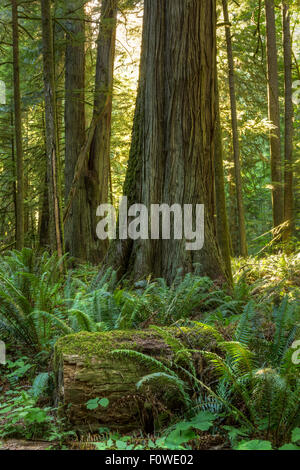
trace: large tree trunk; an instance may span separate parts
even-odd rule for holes
[[[285,168],[284,207],[284,221],[288,224],[283,235],[285,240],[287,240],[291,237],[293,230],[294,215],[293,212],[294,208],[293,187],[293,120],[294,114],[292,96],[292,51],[290,27],[290,18],[289,7],[287,3],[283,1],[283,37],[284,57],[285,79]]]
[[[59,178],[58,149],[56,107],[53,50],[53,34],[51,12],[51,4],[50,0],[41,0],[42,22],[43,55],[44,71],[45,112],[46,134],[47,161],[49,190],[49,213],[50,211],[49,224],[50,241],[52,251],[57,251],[58,255],[62,257],[63,251],[63,236]]]
[[[85,36],[84,7],[81,0],[76,0],[68,2],[66,15],[68,19],[66,23],[67,36],[66,39],[65,66],[65,187],[66,201],[70,192],[79,153],[85,141],[85,96],[84,92],[85,80]],[[65,249],[73,257],[83,260],[88,260],[88,241],[87,232],[91,231],[86,196],[85,179],[83,174],[79,180],[77,192],[73,200],[69,216],[65,223]]]
[[[232,130],[233,148],[234,164],[235,186],[237,207],[238,223],[239,245],[239,254],[244,257],[246,257],[248,253],[247,246],[244,208],[243,199],[241,170],[239,138],[237,116],[236,95],[235,88],[234,65],[233,53],[232,49],[231,30],[229,24],[229,18],[227,0],[222,0],[224,16],[227,48],[229,86],[230,94],[231,110]]]
[[[21,108],[20,85],[19,60],[19,43],[18,20],[18,5],[17,0],[12,0],[12,15],[13,37],[13,66],[14,88],[14,119],[15,131],[16,153],[16,248],[20,251],[24,245],[24,160],[22,140],[22,127]]]
[[[283,212],[284,208],[282,180],[281,142],[280,131],[279,87],[278,80],[277,46],[276,43],[276,30],[274,6],[274,0],[265,0],[266,20],[267,42],[268,81],[268,95],[269,119],[274,128],[270,132],[271,169],[272,187],[273,221],[274,229],[283,223]]]
[[[132,144],[124,189],[124,193],[128,198],[128,205],[142,203],[150,210],[150,204],[178,204],[205,205],[205,242],[202,250],[194,251],[186,251],[186,240],[152,240],[120,241],[112,244],[107,260],[122,273],[130,274],[135,278],[143,277],[150,274],[172,281],[181,267],[184,272],[193,272],[197,263],[202,274],[208,275],[215,279],[225,280],[225,268],[217,242],[214,218],[215,208],[214,175],[215,106],[216,48],[216,17],[214,1],[200,2],[196,0],[170,0],[158,1],[146,0],[144,4],[144,24],[142,48],[141,71],[133,133]]]

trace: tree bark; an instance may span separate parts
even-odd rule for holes
[[[56,106],[55,79],[53,53],[53,34],[51,12],[51,4],[50,0],[41,0],[42,22],[43,61],[44,67],[44,82],[45,104],[46,139],[47,157],[47,162],[49,189],[49,230],[51,247],[52,251],[57,251],[58,255],[62,257],[63,251],[63,230],[62,225],[61,202],[59,178],[58,150]]]
[[[159,370],[130,357],[117,357],[110,355],[113,350],[133,350],[151,357],[169,366],[174,360],[175,354],[160,333],[153,330],[131,330],[107,332],[91,333],[84,332],[63,337],[56,343],[54,357],[55,393],[56,405],[59,405],[59,412],[62,417],[66,417],[73,430],[95,432],[102,426],[123,432],[129,432],[142,429],[146,432],[151,433],[159,427],[159,415],[162,409],[176,411],[183,407],[175,388],[168,384],[163,388],[159,385],[148,385],[137,391],[136,383],[144,376]],[[185,328],[184,334],[178,329],[174,328],[170,331],[173,337],[179,340],[187,347],[215,352],[219,352],[215,340],[209,332],[204,332],[196,326],[191,329]],[[197,371],[205,385],[213,387],[216,377],[210,366],[204,360],[199,362]],[[110,401],[106,408],[99,406],[98,409],[88,410],[86,405],[88,401],[97,398],[106,398]]]
[[[238,222],[239,244],[239,254],[244,257],[248,256],[245,220],[242,186],[242,184],[240,154],[240,149],[238,129],[236,97],[235,87],[234,64],[231,35],[231,30],[229,24],[229,18],[227,0],[222,0],[224,16],[226,38],[228,62],[228,71],[229,85],[231,109],[232,131],[235,178],[235,184],[237,207]]]
[[[47,162],[46,158],[45,158],[46,162],[44,173],[43,187],[43,191],[40,197],[39,220],[38,234],[39,242],[39,246],[45,249],[49,249],[50,244],[49,223],[49,191],[48,187],[49,187],[48,175]],[[46,141],[45,116],[44,111],[42,115],[43,129],[43,134],[45,145],[45,157],[47,156]]]
[[[66,225],[71,224],[74,238],[78,237],[78,233],[82,235],[80,242],[76,242],[75,257],[80,253],[82,258],[94,263],[102,261],[108,247],[107,243],[99,240],[96,233],[97,220],[96,215],[97,207],[108,202],[109,184],[111,123],[113,79],[117,14],[117,0],[103,0],[101,8],[101,13],[97,51],[97,58],[95,84],[95,93],[93,117],[87,137],[77,156],[75,167],[74,162],[68,176],[66,208],[64,218]],[[78,215],[72,222],[68,222],[69,217],[72,217],[71,210],[73,204],[77,204],[81,211],[75,210]],[[71,174],[74,179],[70,180]],[[71,234],[68,239],[72,238]]]
[[[67,201],[69,195],[74,175],[76,165],[80,151],[85,142],[85,95],[84,91],[85,83],[85,34],[84,7],[81,0],[77,0],[68,2],[66,15],[68,19],[65,26],[67,31],[65,59],[65,196]],[[78,185],[78,190],[73,200],[69,216],[65,223],[65,249],[73,257],[83,260],[88,260],[88,241],[87,232],[92,231],[89,222],[84,175],[81,175]]]
[[[202,274],[224,281],[226,277],[222,256],[216,239],[214,177],[214,146],[215,132],[216,22],[215,1],[201,2],[197,0],[170,0],[158,1],[146,0],[144,4],[144,22],[140,79],[133,130],[132,144],[124,189],[124,193],[128,198],[128,205],[136,203],[144,204],[150,213],[150,204],[178,204],[205,205],[205,242],[202,250],[186,251],[186,240],[128,240],[112,243],[106,262],[119,269],[120,274],[128,274],[135,278],[145,277],[150,274],[156,277],[164,277],[169,283],[175,278],[180,268],[185,272],[193,272],[197,266]]]
[[[102,261],[107,251],[108,245],[105,241],[98,242],[96,231],[97,222],[96,213],[98,205],[108,203],[109,191],[110,157],[111,124],[113,81],[117,15],[117,0],[103,0],[101,10],[101,21],[98,40],[97,58],[95,84],[94,115],[94,119],[98,119],[90,149],[88,164],[88,179],[87,192],[89,204],[91,227],[90,248],[91,260],[98,262]],[[102,113],[101,119],[97,118]]]
[[[274,6],[274,0],[265,0],[266,20],[267,46],[268,80],[268,94],[269,120],[274,128],[270,132],[271,171],[272,185],[273,224],[275,229],[283,223],[284,203],[283,197],[282,176],[281,145],[280,122],[279,96],[278,73],[276,34],[276,30]],[[279,236],[276,232],[274,236]]]
[[[283,236],[284,240],[289,240],[293,232],[294,222],[294,216],[293,212],[294,208],[293,185],[293,120],[294,114],[292,96],[293,91],[292,84],[292,49],[290,27],[290,15],[288,3],[283,2],[283,38],[284,58],[285,80],[285,150],[284,179],[285,183],[284,190],[284,221],[286,222],[287,226],[284,231]]]
[[[220,118],[219,100],[218,79],[216,77],[216,124],[215,147],[215,179],[216,201],[216,223],[218,240],[221,250],[226,268],[227,277],[233,282],[231,264],[230,241],[226,206],[225,185],[224,177],[223,156],[222,132]]]
[[[18,5],[17,0],[12,0],[12,16],[13,38],[13,66],[14,88],[14,117],[15,131],[16,153],[16,248],[20,251],[24,246],[24,160],[22,138],[22,124],[21,107],[20,84],[19,59],[19,43],[18,20]]]

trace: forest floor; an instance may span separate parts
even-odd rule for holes
[[[60,279],[55,263],[50,270],[52,284],[34,268],[34,274],[28,276],[28,266],[24,264],[24,279],[33,284],[24,283],[19,271],[12,270],[5,280],[0,280],[0,296],[5,294],[6,304],[1,303],[0,318],[2,325],[16,326],[8,323],[12,309],[19,303],[18,311],[27,306],[34,308],[35,303],[47,302],[49,311],[75,333],[82,331],[103,331],[144,329],[156,324],[166,332],[172,323],[186,319],[188,325],[193,320],[195,325],[222,338],[217,350],[221,355],[213,358],[219,365],[222,380],[217,380],[212,397],[206,395],[199,403],[197,394],[188,379],[183,386],[193,398],[193,408],[186,414],[174,415],[171,422],[154,436],[140,432],[124,436],[100,427],[99,434],[83,435],[66,430],[58,418],[53,403],[53,382],[52,357],[53,345],[61,334],[54,324],[41,322],[41,334],[36,323],[36,331],[42,340],[48,334],[45,349],[37,354],[21,341],[8,343],[6,367],[0,366],[0,450],[45,450],[49,449],[94,450],[190,449],[197,450],[225,450],[233,448],[269,450],[285,446],[300,450],[299,366],[292,362],[293,344],[300,339],[300,253],[292,255],[283,254],[233,261],[234,275],[234,290],[230,292],[215,285],[209,279],[196,276],[188,276],[169,287],[160,280],[141,282],[132,287],[116,285],[114,275],[111,271],[94,292],[90,289],[96,272],[85,266],[73,272],[71,277]],[[186,351],[191,361],[190,370],[197,366],[199,357],[193,357]],[[246,384],[241,395],[235,387],[235,383]],[[7,274],[7,262],[15,263],[15,256],[6,258],[4,268]],[[250,376],[255,378],[253,390],[245,380]],[[244,425],[239,420],[232,406],[240,411]],[[46,266],[40,266],[41,272],[46,273]],[[7,317],[4,308],[5,304],[9,306]],[[27,295],[31,303],[23,302]],[[41,299],[40,292],[44,293],[46,299]],[[220,353],[225,346],[226,356]],[[74,318],[74,311],[82,313]],[[51,260],[46,259],[47,270]],[[266,428],[266,423],[272,423],[272,427]],[[18,259],[18,270],[22,265]],[[229,367],[231,376],[226,375]],[[178,377],[181,386],[183,378]]]
[[[49,449],[49,442],[45,441],[30,441],[22,439],[10,439],[0,443],[0,450],[19,451],[17,450],[24,451],[22,450],[36,451],[40,451]]]

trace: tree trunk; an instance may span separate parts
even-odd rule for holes
[[[226,206],[225,187],[223,161],[223,155],[222,132],[220,120],[219,100],[218,79],[216,77],[216,124],[215,147],[215,179],[216,201],[216,223],[218,240],[221,250],[226,268],[227,277],[232,281],[232,274],[230,252],[230,241]]]
[[[21,108],[20,85],[19,60],[19,43],[18,20],[18,7],[17,0],[12,0],[12,16],[13,38],[13,66],[14,88],[14,117],[15,131],[16,153],[16,234],[16,248],[20,251],[24,246],[24,160],[22,140],[22,123]]]
[[[68,19],[65,26],[67,31],[65,59],[65,195],[67,200],[71,188],[78,156],[81,149],[85,142],[85,95],[84,91],[85,83],[85,34],[84,7],[81,0],[77,0],[68,2],[66,15]],[[78,184],[78,189],[73,201],[69,216],[65,223],[65,249],[73,257],[83,260],[88,260],[88,241],[87,232],[91,230],[86,198],[85,179],[82,175]]]
[[[284,174],[285,178],[284,197],[284,221],[288,224],[283,234],[284,240],[288,240],[291,236],[293,232],[294,218],[293,209],[294,209],[293,186],[293,120],[294,114],[292,96],[293,91],[292,86],[292,51],[290,27],[290,18],[289,7],[287,3],[283,1],[283,36],[284,58],[285,80],[285,170]]]
[[[107,249],[107,243],[99,240],[96,233],[97,220],[96,215],[97,207],[108,202],[109,184],[111,123],[113,79],[117,14],[117,0],[104,0],[102,4],[97,53],[94,109],[92,122],[86,140],[79,153],[73,173],[73,179],[67,183],[68,194],[64,219],[66,223],[71,223],[74,231],[72,236],[77,238],[82,229],[82,242],[81,255],[87,260],[94,263],[102,261]],[[72,222],[68,222],[71,212],[71,208],[76,200],[81,209],[79,226],[78,218]],[[79,249],[77,244],[76,253]],[[85,219],[82,218],[84,212]],[[71,173],[68,177],[70,180]]]
[[[41,0],[42,20],[43,61],[44,65],[44,81],[45,103],[46,139],[48,176],[49,188],[49,230],[51,247],[52,251],[57,251],[58,255],[62,257],[63,251],[63,237],[60,193],[58,155],[57,128],[56,105],[54,72],[53,49],[53,34],[51,14],[51,4],[50,0]]]
[[[244,257],[246,257],[248,253],[247,246],[245,219],[243,199],[241,170],[239,136],[238,131],[237,112],[235,88],[234,63],[232,47],[231,32],[229,24],[229,18],[227,0],[222,0],[224,16],[227,48],[229,85],[231,108],[232,132],[233,145],[235,184],[237,203],[237,207],[239,238],[239,254]]]
[[[97,220],[96,215],[97,207],[101,204],[108,203],[109,187],[110,161],[111,122],[112,104],[113,80],[116,34],[117,12],[117,0],[103,0],[101,10],[101,20],[98,41],[95,87],[94,114],[95,120],[102,113],[101,117],[97,124],[94,134],[89,154],[88,167],[87,194],[88,196],[91,226],[90,243],[90,253],[91,261],[98,262],[102,261],[107,251],[108,245],[104,240],[100,242],[97,238],[96,231]]]
[[[231,147],[228,152],[227,159],[229,163],[228,172],[228,178],[229,200],[229,209],[228,214],[229,218],[230,236],[230,247],[232,256],[238,257],[240,254],[239,231],[238,223],[237,204],[236,205],[237,198],[236,194],[235,173],[233,154]]]
[[[274,128],[270,132],[271,169],[272,187],[273,221],[274,229],[283,223],[283,214],[284,206],[282,182],[281,140],[280,131],[279,87],[278,82],[277,44],[276,43],[276,30],[274,6],[274,0],[265,0],[266,20],[267,44],[268,79],[268,94],[269,120],[272,124]],[[275,236],[279,235],[275,233]]]
[[[17,193],[16,172],[16,166],[15,147],[15,143],[14,122],[13,107],[13,103],[11,103],[11,105],[10,122],[12,131],[11,138],[11,144],[12,154],[11,152],[12,160],[12,192],[13,196],[14,216],[14,227],[15,231],[14,236],[15,243],[14,244],[14,248],[16,248],[17,232]]]
[[[129,204],[142,203],[150,210],[150,204],[178,204],[205,205],[205,242],[202,250],[186,251],[186,240],[128,240],[112,243],[106,262],[119,269],[120,274],[128,273],[137,279],[151,274],[156,277],[163,277],[171,283],[180,268],[185,272],[193,272],[197,266],[202,274],[224,281],[226,269],[217,243],[214,217],[215,209],[214,174],[215,106],[216,48],[216,22],[215,1],[201,2],[197,0],[168,0],[157,2],[146,0],[144,4],[144,23],[140,79],[129,162],[124,189]]]

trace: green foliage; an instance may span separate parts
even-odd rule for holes
[[[6,401],[5,403],[0,405],[0,421],[2,421],[0,429],[0,437],[15,436],[23,436],[29,439],[48,436],[50,437],[54,419],[49,413],[51,409],[49,408],[41,408],[36,405],[36,399],[24,391],[22,391]]]
[[[159,391],[159,402],[176,404],[173,417],[175,424],[159,435],[139,443],[130,438],[108,434],[96,445],[100,449],[137,449],[142,448],[187,449],[198,445],[199,433],[224,431],[232,448],[259,449],[265,447],[285,450],[299,447],[298,431],[300,423],[299,395],[300,391],[299,366],[292,361],[294,342],[300,338],[300,317],[297,286],[298,257],[273,255],[268,258],[270,263],[258,259],[236,263],[235,284],[232,295],[217,287],[208,279],[195,275],[179,276],[170,287],[162,279],[141,281],[132,286],[117,280],[116,272],[109,268],[101,278],[89,266],[81,266],[65,275],[59,271],[63,261],[47,254],[40,257],[30,249],[19,252],[11,252],[0,259],[0,321],[2,338],[9,341],[17,340],[28,352],[28,356],[19,354],[16,360],[9,359],[2,375],[4,382],[15,390],[4,396],[2,411],[5,435],[41,436],[57,440],[68,438],[57,428],[53,408],[40,406],[53,390],[52,375],[42,367],[59,335],[88,330],[92,332],[149,327],[158,332],[173,352],[172,360],[159,360],[136,351],[116,350],[111,352],[116,358],[132,362],[149,372],[137,384],[137,391],[149,393]],[[110,405],[106,398],[93,398],[85,405],[91,410]],[[204,337],[213,349],[201,350],[195,348],[195,339]],[[199,363],[212,375],[209,384],[203,379]],[[165,325],[171,325],[181,331],[180,339],[168,330]],[[185,334],[185,326],[194,332],[191,336]],[[26,383],[26,393],[22,395]]]
[[[51,381],[51,377],[49,373],[43,372],[37,375],[34,380],[31,388],[29,392],[35,399],[37,399],[45,395],[47,395],[47,391],[49,390],[49,385]]]
[[[86,404],[86,406],[88,410],[93,410],[98,408],[99,406],[105,408],[109,405],[109,400],[106,398],[96,398],[89,400]]]
[[[271,442],[267,441],[257,440],[252,440],[250,441],[241,441],[235,449],[236,450],[244,450],[249,451],[253,450],[260,451],[272,450],[272,446]]]
[[[6,372],[5,375],[6,378],[12,386],[16,384],[18,381],[26,376],[30,373],[31,373],[35,366],[28,361],[30,360],[26,357],[21,357],[14,361],[7,360],[6,364],[6,368],[7,368],[9,372]]]
[[[254,451],[261,450],[273,450],[272,442],[268,441],[264,441],[255,439],[257,440],[243,440],[238,443],[234,448],[236,450],[256,450]],[[278,450],[300,450],[300,446],[296,444],[300,442],[300,428],[295,428],[292,433],[291,442],[282,446]]]
[[[51,256],[46,252],[40,257],[31,249],[24,248],[21,252],[14,251],[0,259],[0,300],[1,304],[0,317],[0,333],[2,338],[11,338],[24,344],[37,352],[48,347],[60,330],[66,333],[72,332],[63,322],[58,308],[61,301],[60,292],[62,285],[62,277],[60,269],[64,262],[64,258],[60,259],[55,254]]]

